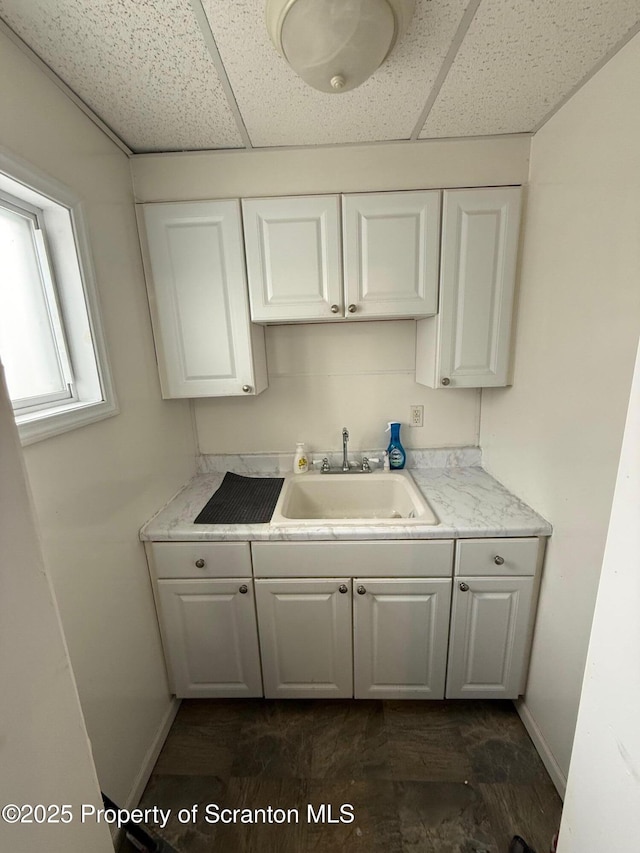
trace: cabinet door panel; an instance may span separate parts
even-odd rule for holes
[[[260,322],[284,322],[333,318],[331,306],[336,304],[342,314],[339,215],[339,196],[304,196],[306,197],[246,199],[242,202],[252,320]]]
[[[353,696],[352,677],[352,643],[350,591],[352,582],[348,579],[315,580],[293,579],[289,580],[256,580],[256,591],[265,694],[269,698],[332,698],[344,698]],[[339,591],[340,586],[348,588],[344,594]]]
[[[499,187],[468,190],[449,190],[444,192],[439,303],[438,317],[421,320],[417,325],[416,381],[431,387],[465,388],[504,386],[510,383],[511,333],[520,217],[521,187]]]
[[[163,398],[236,395],[261,392],[266,386],[264,332],[250,327],[239,204],[236,200],[191,203],[149,204],[139,206],[146,236],[145,266]]]
[[[442,327],[441,374],[450,378],[454,387],[474,387],[506,384],[510,341],[520,208],[520,188],[506,188],[444,192],[442,286],[441,295]]]
[[[515,698],[520,694],[528,650],[529,628],[534,581],[533,577],[496,578],[456,577],[454,588],[450,644],[446,694],[447,698]]]
[[[178,697],[251,697],[262,696],[262,689],[256,620],[251,578],[229,580],[159,580],[157,585],[163,642],[170,672],[171,687]],[[241,587],[246,588],[246,593],[239,592]]]
[[[384,579],[354,579],[354,648],[355,698],[406,699],[440,699],[444,697],[451,590],[451,581],[443,579]],[[362,586],[367,591],[363,594],[357,594]]]
[[[373,193],[343,196],[343,217],[346,302],[357,307],[353,317],[415,317],[435,314],[437,307],[439,244],[440,191],[421,192]]]

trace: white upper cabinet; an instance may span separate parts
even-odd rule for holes
[[[345,294],[347,313],[355,317],[375,318],[425,317],[437,312],[440,216],[440,191],[417,191],[356,194],[343,196],[343,219]]]
[[[252,320],[265,323],[299,322],[338,319],[398,318],[424,317],[436,313],[439,251],[440,191],[373,193],[342,196],[342,219],[339,195],[247,199],[242,201]]]
[[[244,395],[258,394],[268,386],[263,328],[250,323],[244,260],[244,252],[239,202],[234,200],[187,203],[157,203],[137,206],[143,245],[143,255],[163,398]]]
[[[439,306],[438,316],[418,322],[417,340],[416,381],[430,387],[461,388],[503,386],[509,384],[511,335],[522,190],[518,187],[444,191]]]
[[[329,319],[342,312],[342,281],[340,251],[340,216],[339,195],[246,199],[242,202],[252,319],[257,322],[270,323]]]

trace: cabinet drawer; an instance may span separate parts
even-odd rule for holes
[[[391,577],[452,577],[453,540],[412,541],[402,540],[383,541],[321,542],[252,542],[252,553],[255,577],[273,578],[292,577],[329,577],[343,576]]]
[[[249,542],[181,542],[179,543],[154,543],[146,546],[151,565],[157,578],[225,578],[250,577],[252,573]]]
[[[476,540],[462,540],[457,543],[455,566],[455,574],[462,576],[533,576],[536,572],[540,540],[536,538],[509,539],[495,538]]]

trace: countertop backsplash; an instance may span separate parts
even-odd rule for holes
[[[267,453],[227,454],[208,454],[198,456],[196,462],[197,473],[223,473],[230,470],[240,474],[286,474],[292,472],[294,453]],[[407,457],[406,469],[457,468],[480,467],[482,463],[481,449],[476,446],[428,449],[406,449]],[[332,467],[340,467],[342,460],[341,450],[317,451],[305,447],[309,460],[311,470],[313,471],[312,460],[321,460],[327,456]],[[379,458],[380,462],[377,467],[382,468],[382,456],[384,448],[373,450],[349,450],[349,460],[358,462],[365,456],[370,459]]]

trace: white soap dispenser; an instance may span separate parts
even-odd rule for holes
[[[296,447],[293,466],[293,472],[298,474],[308,472],[308,458],[304,449],[304,443],[300,442],[296,444]]]

